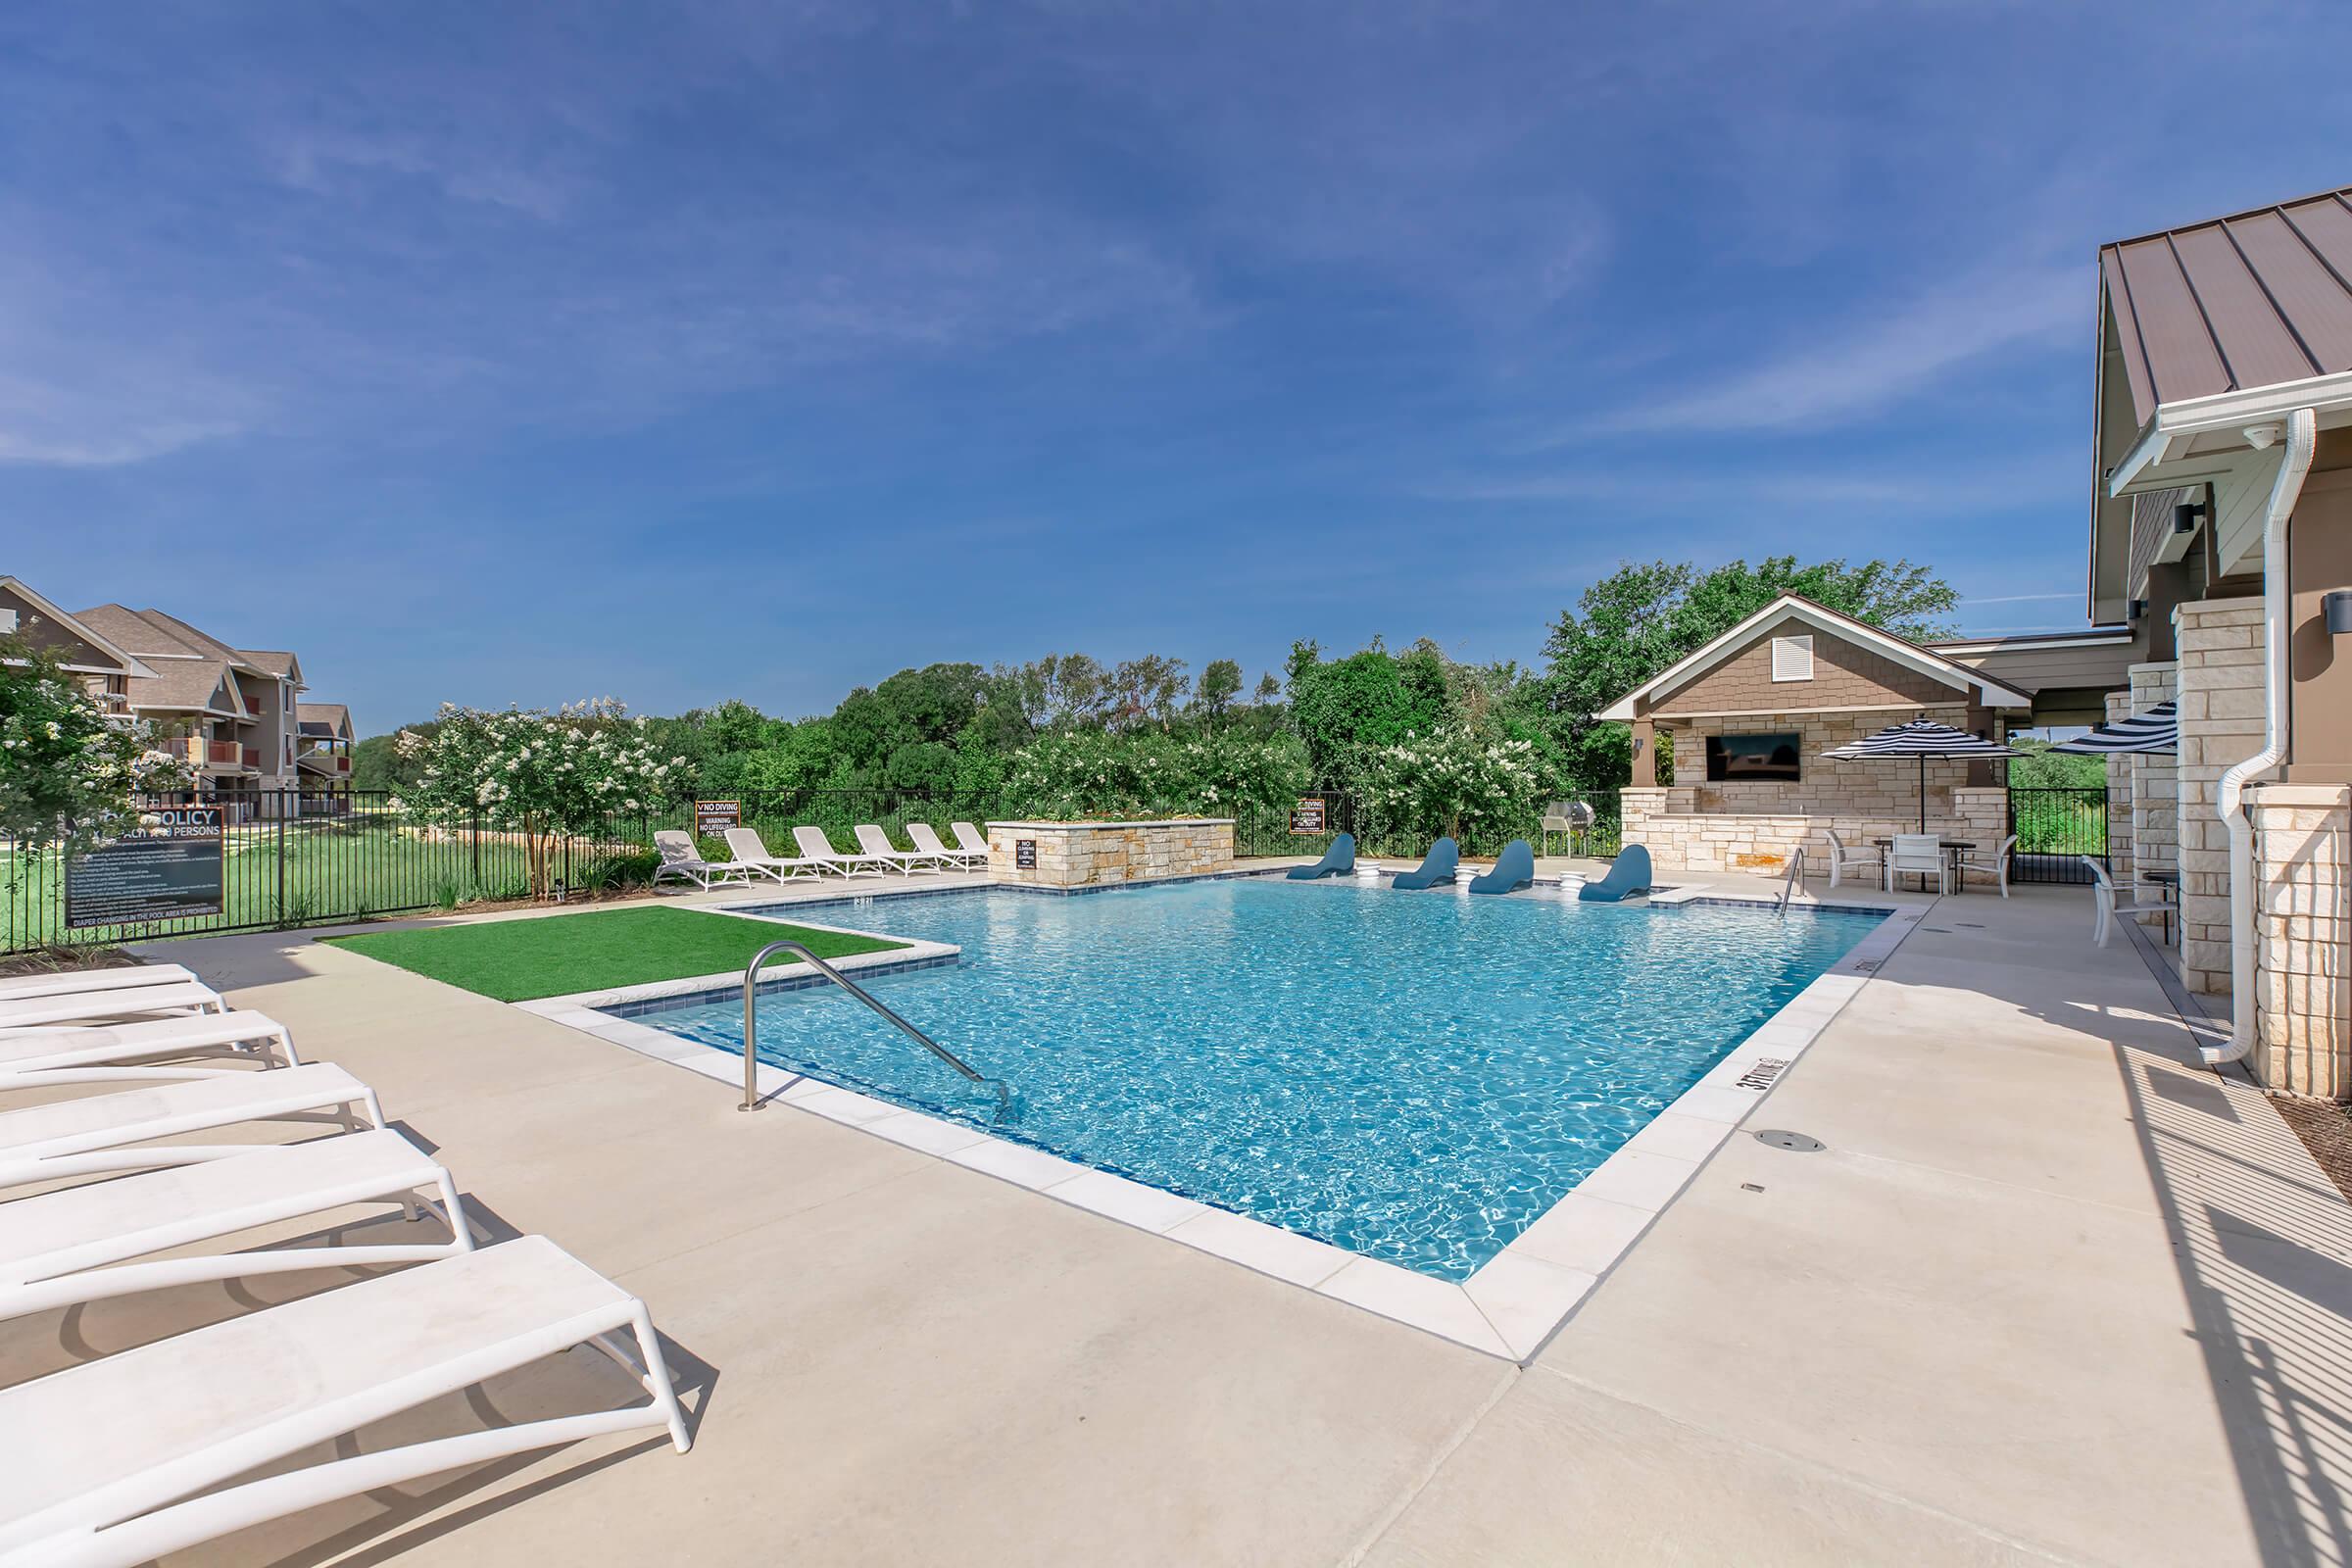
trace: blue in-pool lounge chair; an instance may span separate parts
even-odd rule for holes
[[[1646,894],[1650,890],[1651,864],[1645,848],[1637,844],[1624,846],[1604,879],[1596,883],[1588,883],[1579,891],[1580,902],[1617,902],[1637,893]]]
[[[1454,877],[1458,862],[1458,847],[1452,837],[1442,837],[1433,846],[1419,867],[1415,871],[1397,874],[1394,879],[1393,888],[1408,890],[1426,889],[1440,882],[1450,882]]]
[[[1509,893],[1532,885],[1535,877],[1534,853],[1525,840],[1513,840],[1504,848],[1492,870],[1473,879],[1469,886],[1470,893],[1486,895]]]
[[[1286,874],[1289,880],[1311,880],[1330,875],[1344,875],[1353,872],[1355,844],[1351,834],[1338,834],[1321,859],[1312,865],[1292,867]]]

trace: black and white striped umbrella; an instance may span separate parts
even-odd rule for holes
[[[1916,758],[1919,765],[1920,832],[1926,832],[1926,800],[1925,763],[1929,758],[2005,758],[2020,755],[2005,746],[1922,716],[1880,731],[1848,745],[1822,753],[1825,758],[1852,760]]]
[[[2099,756],[2121,754],[2171,753],[2178,752],[2179,730],[2175,701],[2167,701],[2140,714],[2100,725],[2082,737],[2052,746],[2053,753]]]

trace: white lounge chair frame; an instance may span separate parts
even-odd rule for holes
[[[990,846],[984,833],[972,823],[958,820],[951,822],[951,830],[955,837],[956,848],[969,855],[976,856],[983,866],[989,863]]]
[[[869,854],[846,854],[836,851],[822,828],[814,825],[801,825],[794,828],[794,837],[803,857],[846,877],[864,875],[884,875],[887,864]]]
[[[1829,886],[1834,889],[1840,886],[1843,872],[1869,870],[1872,874],[1871,880],[1875,885],[1883,866],[1884,855],[1876,846],[1847,846],[1835,830],[1825,830],[1829,848],[1827,859]]]
[[[144,1080],[211,1077],[249,1070],[241,1067],[163,1064],[179,1058],[230,1056],[269,1065],[301,1066],[286,1027],[257,1011],[238,1011],[50,1031],[28,1030],[0,1034],[0,1091],[53,1081],[93,1082],[114,1078]]]
[[[2136,915],[2152,913],[2171,914],[2171,906],[2162,899],[2122,899],[2116,884],[2106,867],[2092,857],[2079,857],[2093,878],[2094,937],[2097,946],[2107,948],[2121,915]]]
[[[892,845],[885,830],[878,824],[857,824],[853,830],[866,857],[889,863],[905,873],[910,873],[926,860],[942,870],[936,858],[920,852],[901,852]]]
[[[1964,889],[1966,874],[1972,870],[1995,877],[2001,898],[2009,898],[2009,875],[2018,835],[2010,834],[2001,843],[1992,859],[1988,861],[1973,859],[1964,855],[1960,859],[1956,868],[1960,883]]]
[[[258,1146],[229,1157],[50,1192],[0,1204],[0,1319],[154,1290],[273,1273],[425,1262],[474,1248],[460,1197],[448,1172],[395,1130],[380,1130],[276,1146]],[[450,1240],[431,1243],[366,1243],[224,1250],[140,1263],[133,1258],[220,1240],[254,1228],[376,1200],[397,1201],[412,1224],[426,1206],[449,1228]],[[46,1243],[25,1241],[25,1233],[46,1227]]]
[[[162,1167],[239,1155],[257,1147],[251,1143],[153,1145],[152,1140],[330,1110],[347,1130],[358,1130],[361,1120],[380,1130],[386,1124],[374,1091],[339,1067],[319,1062],[273,1071],[219,1076],[143,1086],[129,1091],[0,1111],[0,1186]],[[47,1083],[107,1082],[99,1068],[47,1073]]]
[[[42,1431],[59,1422],[100,1432],[161,1406],[175,1416],[161,1431],[190,1431],[189,1407],[242,1403],[231,1427],[207,1436],[163,1444],[129,1461],[93,1458],[86,1484],[0,1526],[0,1558],[74,1568],[127,1568],[194,1544],[328,1502],[506,1455],[537,1451],[597,1436],[666,1428],[674,1447],[684,1453],[692,1443],[646,1306],[541,1237],[530,1236],[272,1307],[56,1373],[0,1393],[0,1430]],[[553,1417],[359,1454],[206,1493],[220,1484],[438,1397],[586,1343],[597,1345],[652,1394],[651,1403],[567,1417]],[[272,1413],[222,1393],[228,1374],[249,1364],[257,1387],[278,1387],[322,1347],[341,1343],[377,1349],[386,1318],[447,1329],[447,1335],[410,1334],[377,1354],[375,1368],[339,1390]],[[315,1374],[332,1392],[332,1368]]]
[[[63,995],[79,995],[164,985],[202,983],[194,972],[175,962],[64,970],[0,979],[0,1001],[17,1001]]]
[[[907,822],[906,830],[920,852],[930,857],[942,870],[962,870],[985,869],[987,862],[986,851],[975,852],[952,848],[943,843],[929,823],[916,820]]]
[[[1950,868],[1937,834],[1896,834],[1886,855],[1885,864],[1885,890],[1894,892],[1897,877],[1911,875],[1935,878],[1939,894],[1946,895],[1952,893]]]
[[[188,1014],[226,1011],[226,1003],[211,987],[191,981],[159,986],[148,986],[76,994],[58,994],[0,1003],[0,1030],[20,1031],[78,1022],[128,1018],[147,1013]]]
[[[819,877],[825,869],[821,863],[807,857],[785,858],[772,855],[756,829],[746,826],[725,829],[724,837],[735,862],[770,877],[779,883],[802,876]]]
[[[683,830],[656,830],[652,838],[662,861],[652,880],[656,885],[668,876],[691,881],[704,890],[720,885],[749,884],[753,867],[738,861],[708,861],[702,858],[692,835]]]

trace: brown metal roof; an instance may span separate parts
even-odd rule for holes
[[[2138,422],[2144,425],[2161,404],[2352,369],[2352,186],[2320,195],[2103,246],[2100,267]]]

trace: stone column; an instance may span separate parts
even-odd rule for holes
[[[2131,831],[2135,870],[2178,870],[2179,767],[2177,754],[2140,754],[2111,760],[2110,768],[2129,779],[2131,792]],[[2178,696],[2177,663],[2171,661],[2132,665],[2130,670],[2130,711],[2139,714]],[[2161,915],[2141,916],[2142,924],[2160,923]]]
[[[2133,808],[2135,781],[2127,758],[2113,757],[2106,760],[2107,785],[2106,828],[2109,869],[2119,884],[2130,886],[2135,874]],[[2132,713],[2132,695],[2128,689],[2105,694],[2105,718],[2111,724]]]
[[[2180,750],[2179,754],[2178,821],[2182,929],[2180,956],[2182,980],[2192,991],[2226,996],[2230,988],[2229,835],[2214,811],[2220,776],[2230,766],[2261,750],[2263,723],[2262,662],[2262,609],[2259,599],[2240,598],[2183,604],[2176,608]]]
[[[2352,1099],[2352,1004],[2346,996],[2352,973],[2345,956],[2352,948],[2352,785],[2272,784],[2249,791],[2255,824],[2260,937],[2257,961],[2259,1042],[2252,1065],[2265,1086],[2289,1094]]]
[[[1632,784],[1638,788],[1653,788],[1657,783],[1655,727],[1653,721],[1640,718],[1632,724]]]

